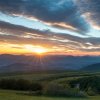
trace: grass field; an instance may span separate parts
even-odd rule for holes
[[[69,78],[82,77],[94,75],[100,75],[100,73],[94,73],[82,72],[78,72],[70,71],[72,72],[68,71],[64,71],[66,72],[60,71],[62,72],[58,72],[54,71],[56,72],[47,72],[33,73],[35,72],[31,73],[12,73],[0,74],[0,80],[2,78],[6,78],[21,79],[31,80],[38,81],[52,81],[56,80],[63,79],[63,80],[68,78],[71,79]]]
[[[0,74],[0,79],[4,78],[11,79],[23,79],[35,81],[46,83],[45,82],[63,83],[66,83],[68,80],[72,80],[76,78],[85,77],[95,75],[100,76],[100,73],[92,73],[84,72],[86,73],[82,72],[59,72],[55,73],[57,72],[50,73],[46,72],[48,73],[44,72],[46,73],[42,72],[44,73],[24,73],[18,74],[20,73],[6,74]],[[35,96],[24,94],[23,92],[19,91],[4,90],[0,90],[0,100],[100,100],[100,96],[94,96],[86,98],[67,98],[51,97]]]
[[[22,92],[18,91],[14,91],[4,90],[0,90],[0,100],[100,100],[100,96],[97,96],[85,98],[63,98],[59,97],[61,98],[55,97],[48,97],[38,96],[40,97],[36,96],[30,96],[22,94]]]

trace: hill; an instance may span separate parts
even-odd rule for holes
[[[14,72],[27,71],[34,69],[33,68],[31,65],[23,63],[15,63],[13,64],[12,64],[0,67],[0,71],[3,72]]]
[[[100,56],[78,56],[62,55],[47,55],[39,57],[40,56],[32,55],[13,55],[7,54],[4,54],[0,55],[0,72],[2,71],[4,72],[9,71],[7,72],[18,71],[33,71],[37,70],[35,71],[50,70],[79,70],[79,69],[92,64],[99,63],[100,61]]]
[[[86,71],[100,71],[100,63],[95,63],[97,64],[92,64],[87,66],[83,68],[81,68],[81,70]]]

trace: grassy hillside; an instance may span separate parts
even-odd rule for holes
[[[94,72],[96,73],[90,72],[85,72],[79,71],[81,72],[77,71],[53,71],[49,72],[35,72],[31,73],[33,72],[29,73],[1,73],[0,75],[0,79],[5,78],[21,79],[24,79],[38,81],[51,81],[54,80],[52,81],[59,79],[57,80],[61,79],[66,78],[64,79],[69,78],[82,77],[96,75],[100,75],[100,72]]]
[[[44,86],[48,84],[48,87],[56,85],[58,85],[58,88],[55,88],[58,92],[59,84],[62,84],[63,86],[67,85],[66,86],[68,85],[70,81],[82,78],[96,76],[100,76],[100,73],[98,72],[99,73],[95,72],[96,73],[90,72],[85,72],[69,71],[53,71],[51,72],[43,72],[27,73],[7,73],[3,74],[5,73],[0,74],[0,80],[4,79],[8,80],[6,79],[12,79],[17,80],[24,79],[30,83],[30,81],[35,82],[39,82],[37,83],[44,85],[42,86],[46,88],[47,87]],[[64,96],[60,97],[61,98],[54,96],[56,97],[44,97],[47,95],[41,95],[43,96],[39,95],[39,96],[29,95],[33,92],[27,94],[26,92],[21,91],[17,90],[19,91],[4,90],[0,90],[0,100],[23,100],[21,99],[28,100],[99,100],[100,98],[100,96],[94,96],[96,97],[92,96],[93,97],[86,96],[86,98],[82,97],[78,98],[80,97],[66,98],[68,97],[62,98]],[[49,83],[53,83],[53,85],[51,84]],[[69,89],[67,92],[69,93]],[[47,89],[51,89],[49,88],[47,88]],[[73,92],[73,91],[74,90],[70,91]],[[10,81],[11,83],[11,80]],[[3,84],[4,86],[4,83]],[[66,88],[67,90],[67,87]],[[77,94],[77,91],[76,92]]]
[[[12,91],[4,90],[0,90],[0,100],[100,100],[100,96],[96,96],[85,98],[64,98],[52,97],[48,97],[38,96],[34,96],[24,95],[23,92],[17,91]]]

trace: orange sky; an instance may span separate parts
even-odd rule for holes
[[[34,0],[34,3],[29,0],[0,0],[0,54],[40,54],[45,55],[52,54],[63,55],[61,54],[68,55],[80,55],[78,56],[85,55],[92,55],[97,56],[95,55],[100,55],[100,15],[100,11],[99,13],[100,8],[99,3],[100,5],[100,0],[56,0],[56,3],[55,0]]]
[[[75,56],[90,55],[95,55],[93,56],[98,55],[100,55],[100,52],[89,52],[76,50],[72,50],[64,48],[54,47],[56,48],[52,47],[48,47],[50,46],[46,47],[41,45],[37,45],[25,44],[23,45],[19,44],[15,44],[3,43],[5,44],[1,43],[0,46],[0,54],[41,54],[46,55],[50,54],[63,55],[63,54],[66,55],[75,55],[73,56],[77,55]]]

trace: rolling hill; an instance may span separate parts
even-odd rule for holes
[[[66,55],[68,56],[64,55],[51,55],[39,57],[35,55],[13,55],[7,54],[3,54],[1,55],[0,56],[0,72],[4,72],[7,71],[5,72],[9,71],[7,72],[18,71],[35,71],[50,70],[78,70],[86,66],[91,65],[97,63],[99,63],[100,61],[100,56],[70,56]]]
[[[81,70],[86,71],[100,71],[100,63],[95,63],[97,64],[92,64],[87,66],[83,68],[81,68]]]

